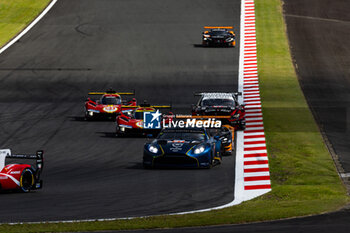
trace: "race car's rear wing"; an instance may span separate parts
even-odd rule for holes
[[[38,169],[42,170],[43,168],[43,162],[44,164],[43,157],[43,150],[39,150],[35,153],[37,154],[9,154],[5,157],[7,158],[16,159],[31,159],[36,160],[36,164],[37,168]]]
[[[236,35],[235,34],[233,30],[233,27],[231,26],[205,26],[204,29],[207,30],[202,33],[205,34],[209,33],[208,29],[209,30],[218,29],[227,29],[232,35]]]
[[[111,89],[108,90],[104,92],[97,91],[93,91],[88,93],[90,95],[98,95],[111,94],[126,95],[135,95],[135,90],[128,92],[118,92]]]
[[[122,107],[129,108],[156,108],[154,109],[165,108],[172,109],[172,104],[168,105],[153,105],[149,104],[145,99],[144,103],[141,104],[136,106],[123,105]]]
[[[225,92],[211,91],[208,91],[204,92],[194,92],[194,96],[201,96],[205,94],[209,95],[222,94],[231,94],[236,97],[241,96],[242,94],[242,92]]]
[[[162,108],[166,108],[171,109],[172,107],[172,105],[149,105],[145,106],[141,104],[142,105],[134,106],[124,105],[121,107],[128,108],[145,108],[145,107],[149,108],[153,108],[157,109]]]
[[[204,26],[204,29],[233,29],[233,27],[231,26]]]
[[[40,179],[41,173],[43,169],[44,163],[44,159],[43,154],[44,154],[43,150],[39,150],[35,153],[37,154],[11,154],[11,150],[7,149],[3,150],[0,150],[0,159],[1,157],[0,167],[5,165],[5,159],[29,159],[36,160],[36,165],[35,178],[36,182],[35,187],[36,188],[38,189],[42,187],[42,180]]]

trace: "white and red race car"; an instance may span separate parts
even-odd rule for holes
[[[43,167],[43,151],[37,151],[36,154],[21,154],[17,155],[11,154],[11,149],[0,149],[0,190],[19,190],[26,193],[34,189],[38,189],[42,188],[42,181],[40,177]],[[35,160],[35,165],[26,164],[18,163],[11,163],[6,165],[6,159],[17,160]]]

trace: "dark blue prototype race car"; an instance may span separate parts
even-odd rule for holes
[[[210,136],[205,128],[166,128],[161,131],[156,139],[144,145],[144,149],[143,164],[145,168],[162,167],[194,168],[210,168],[213,166],[221,163],[222,152],[221,143],[219,136]]]

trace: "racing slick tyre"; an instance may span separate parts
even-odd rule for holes
[[[246,125],[244,124],[239,124],[239,130],[245,131],[244,130],[246,129]]]
[[[224,153],[221,151],[220,151],[218,155],[215,160],[216,160],[215,166],[216,165],[217,165],[221,164],[222,160],[222,157]]]
[[[144,169],[151,169],[154,167],[152,165],[146,164],[143,162],[142,164]]]
[[[115,135],[117,138],[120,134],[120,131],[119,126],[120,125],[116,124],[116,131]]]
[[[28,168],[27,168],[22,171],[20,179],[20,190],[25,193],[31,192],[29,191],[33,188],[34,182],[34,174],[32,170]]]
[[[221,152],[219,156],[220,160],[215,157],[212,158],[212,162],[211,163],[207,168],[208,169],[212,168],[220,164],[221,164]]]
[[[215,163],[213,159],[212,161],[213,162],[209,165],[203,168],[207,169],[211,169],[212,168],[214,163]]]
[[[233,148],[232,150],[223,152],[223,155],[226,156],[231,156],[233,153]]]

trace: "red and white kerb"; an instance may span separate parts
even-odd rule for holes
[[[243,18],[244,22],[243,33],[244,37],[243,42],[243,60],[243,99],[246,106],[246,129],[243,134],[243,156],[244,190],[256,190],[271,189],[271,185],[265,136],[264,132],[263,119],[261,108],[261,102],[259,88],[259,83],[257,63],[256,37],[255,24],[255,15],[254,0],[244,0],[244,4],[242,4],[244,12]]]

